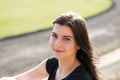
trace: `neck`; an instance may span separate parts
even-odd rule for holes
[[[70,58],[66,59],[60,59],[58,60],[59,66],[59,68],[58,69],[62,71],[70,69],[71,71],[71,68],[75,68],[80,65],[80,62],[75,58]]]
[[[60,78],[63,78],[69,75],[76,67],[80,65],[80,62],[76,58],[58,59],[59,66],[57,72],[56,72],[56,78],[58,80],[60,76]],[[58,79],[57,78],[58,78]]]

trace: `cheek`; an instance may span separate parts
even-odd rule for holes
[[[73,52],[71,51],[76,52],[77,50],[77,46],[73,43],[69,44],[68,43],[67,47],[69,50],[69,51]]]
[[[51,49],[54,45],[54,42],[50,37],[49,41],[49,45]]]

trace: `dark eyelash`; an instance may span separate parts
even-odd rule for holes
[[[71,40],[69,38],[65,38],[67,40]]]

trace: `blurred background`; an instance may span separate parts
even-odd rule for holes
[[[88,25],[88,29],[90,38],[92,42],[94,50],[94,54],[98,59],[97,58],[97,63],[98,69],[100,73],[105,79],[106,80],[114,79],[115,80],[119,80],[120,71],[120,62],[119,58],[120,48],[120,27],[119,29],[120,23],[120,5],[119,7],[120,0],[59,0],[61,1],[55,0],[50,0],[52,1],[46,0],[0,0],[0,77],[7,76],[13,76],[17,74],[19,74],[28,70],[34,67],[39,64],[42,60],[51,56],[52,56],[51,52],[50,52],[48,43],[50,31],[51,31],[53,25],[52,22],[59,14],[69,11],[73,11],[78,13],[85,18]]]

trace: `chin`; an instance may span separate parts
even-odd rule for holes
[[[62,56],[54,55],[55,58],[59,60],[62,59],[64,59],[64,57]]]

